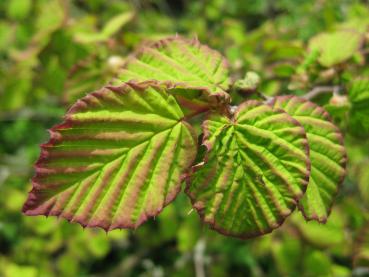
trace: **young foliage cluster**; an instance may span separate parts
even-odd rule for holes
[[[297,206],[307,220],[314,220],[323,223],[327,220],[340,184],[345,176],[346,154],[341,133],[333,123],[327,111],[314,103],[300,97],[288,95],[265,99],[249,99],[237,106],[233,105],[230,92],[242,88],[243,81],[231,82],[226,61],[218,52],[200,44],[197,39],[189,40],[176,36],[145,45],[130,57],[122,67],[119,76],[108,85],[78,100],[67,113],[64,122],[50,129],[50,140],[41,146],[41,153],[35,167],[36,173],[32,180],[33,187],[22,210],[28,215],[54,215],[80,224],[85,227],[100,227],[106,230],[121,228],[136,228],[149,218],[158,215],[165,206],[172,202],[181,189],[182,183],[186,182],[186,192],[202,220],[220,233],[241,238],[249,238],[267,233],[280,226]],[[204,120],[200,133],[192,124],[192,119],[203,116]],[[322,62],[331,64],[332,57],[320,56]],[[357,95],[357,104],[362,100]]]

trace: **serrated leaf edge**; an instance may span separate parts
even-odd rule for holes
[[[330,215],[339,190],[342,185],[344,180],[347,173],[347,162],[348,160],[347,153],[345,150],[343,159],[344,159],[343,165],[344,171],[340,179],[335,192],[332,203],[329,208],[327,212],[327,217],[321,219],[316,215],[308,216],[300,203],[298,203],[298,208],[307,222],[313,220],[318,222],[324,224],[326,223],[329,216]],[[322,111],[325,118],[329,122],[335,127],[335,131],[338,136],[340,144],[344,146],[344,138],[342,133],[338,127],[334,124],[333,119],[329,113],[322,107],[310,101],[303,98],[292,95],[285,95],[283,96],[278,96],[272,99],[272,101],[268,104],[273,106],[277,98],[284,100],[290,100],[294,98],[297,98],[304,103],[308,103],[316,107],[320,111]]]
[[[309,180],[311,172],[311,163],[309,158],[306,163],[307,171],[305,182],[303,189],[303,193],[297,197],[295,199],[297,205],[293,210],[292,208],[289,214],[288,214],[268,230],[264,232],[260,233],[261,232],[244,235],[237,235],[232,234],[220,226],[216,225],[215,221],[208,223],[211,229],[216,231],[226,236],[229,236],[245,240],[248,239],[258,237],[272,232],[276,229],[280,227],[289,216],[293,213],[297,206],[299,201],[305,194]],[[202,143],[201,145],[205,146],[207,150],[205,154],[204,161],[203,163],[192,166],[190,173],[191,175],[205,165],[208,160],[209,154],[213,146],[208,140],[210,133],[207,127],[207,121],[204,121],[202,125],[203,133],[204,134]],[[239,105],[237,109],[230,120],[234,122],[238,111],[245,105],[252,103],[259,105],[269,105],[274,110],[288,115],[293,123],[295,125],[300,127],[304,129],[302,125],[296,120],[291,116],[283,110],[278,108],[274,108],[271,104],[263,104],[262,102],[255,100],[248,100]],[[204,214],[194,205],[195,199],[194,195],[190,193],[190,189],[191,183],[190,178],[186,178],[186,185],[185,192],[189,197],[192,205],[196,210],[199,215],[202,222],[205,223]],[[310,157],[309,155],[310,149],[308,144],[306,143],[305,152],[308,157]],[[305,132],[304,137],[307,143],[307,137]]]
[[[138,223],[129,225],[105,228],[98,225],[90,225],[78,220],[74,220],[61,214],[57,215],[38,213],[34,210],[28,210],[28,201],[31,199],[37,200],[36,191],[38,184],[35,180],[39,164],[44,160],[46,154],[44,148],[50,146],[57,138],[55,135],[55,130],[61,127],[68,126],[69,116],[78,111],[85,104],[80,100],[79,100],[71,106],[63,117],[63,122],[53,126],[48,130],[50,137],[47,142],[40,144],[41,152],[33,167],[35,172],[34,176],[31,179],[32,187],[28,194],[27,200],[22,207],[22,213],[28,216],[38,216],[43,215],[47,217],[50,216],[55,216],[60,219],[61,217],[71,223],[78,223],[83,229],[88,227],[95,228],[100,228],[107,232],[116,229],[136,229],[152,217],[147,216]],[[96,91],[88,94],[84,97],[88,97],[89,95],[98,96],[104,92],[104,89],[113,90],[111,91],[125,89],[128,86],[134,89],[140,90],[144,90],[151,87],[163,89],[163,85],[158,82],[147,81],[143,82],[127,81],[129,82],[122,82],[122,84],[117,86],[107,85]],[[181,183],[186,180],[192,165],[195,161],[196,155],[194,155],[189,167],[184,170],[183,171],[178,181],[178,188],[170,194],[168,193],[166,201],[164,203],[162,208],[158,210],[156,214],[159,215],[165,207],[175,200],[182,188]],[[188,126],[194,140],[195,144],[197,144],[197,134],[191,125],[183,117],[180,121]]]
[[[130,55],[128,57],[122,66],[123,70],[131,61],[131,60],[136,59],[140,54],[144,53],[146,48],[151,48],[156,49],[169,43],[173,41],[178,41],[203,48],[205,52],[212,53],[216,53],[222,55],[216,50],[212,49],[208,46],[200,43],[197,37],[190,39],[181,36],[177,34],[177,35],[168,37],[157,41],[150,42],[144,41],[137,49],[137,50]],[[226,91],[230,88],[230,84],[228,87],[223,87],[218,84],[213,84],[221,90],[212,93],[208,87],[192,86],[184,82],[180,83],[171,81],[159,81],[153,79],[147,80],[147,82],[155,82],[158,84],[166,86],[169,89],[179,88],[188,89],[194,89],[202,91],[209,100],[210,102],[217,101],[230,103],[230,95]],[[223,60],[223,67],[228,70],[230,67],[228,60],[222,56]],[[133,78],[131,81],[135,81]],[[223,98],[225,100],[219,100]]]

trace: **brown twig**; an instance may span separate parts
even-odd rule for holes
[[[319,95],[326,93],[330,93],[337,94],[340,92],[341,88],[340,86],[319,86],[315,87],[310,91],[303,96],[304,99],[310,100],[314,98]]]

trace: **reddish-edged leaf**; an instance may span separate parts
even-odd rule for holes
[[[196,137],[191,127],[183,120],[183,113],[174,97],[155,84],[139,84],[130,82],[117,87],[106,87],[79,100],[68,112],[63,123],[55,126],[50,131],[51,140],[41,146],[41,155],[36,164],[36,175],[32,180],[33,186],[23,210],[27,215],[55,215],[88,227],[100,227],[106,230],[121,228],[137,227],[148,218],[158,215],[163,207],[172,201],[180,190],[182,180],[187,169],[192,163],[196,154]]]

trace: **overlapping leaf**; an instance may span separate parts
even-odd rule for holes
[[[106,87],[81,99],[70,109],[63,123],[52,128],[50,132],[51,140],[41,146],[41,155],[36,165],[36,174],[32,181],[33,186],[23,210],[28,215],[56,215],[89,227],[95,226],[110,230],[116,228],[136,227],[148,218],[157,215],[165,205],[172,201],[179,191],[183,174],[192,163],[196,153],[196,139],[191,128],[183,119],[183,114],[175,99],[160,87],[148,84],[127,83],[117,87]]]
[[[307,220],[316,220],[320,222],[325,222],[329,214],[339,186],[342,182],[345,176],[346,154],[341,134],[337,127],[331,122],[328,114],[324,109],[313,103],[297,97],[291,96],[284,96],[275,98],[274,107],[283,109],[295,119],[300,122],[305,129],[309,143],[311,164],[311,174],[308,187],[305,195],[300,202],[300,208]]]
[[[303,195],[308,182],[310,168],[309,163],[307,139],[303,127],[295,120],[286,113],[255,101],[248,101],[241,105],[232,119],[221,116],[213,116],[204,123],[204,139],[203,143],[209,149],[204,164],[195,166],[191,181],[186,190],[201,217],[215,229],[222,233],[242,238],[257,236],[271,231],[279,226],[295,207],[298,201]]]
[[[174,87],[200,90],[206,94],[213,96],[209,98],[219,97],[228,102],[229,95],[225,92],[230,85],[227,62],[220,53],[205,46],[200,44],[197,39],[189,40],[177,36],[161,40],[153,44],[149,44],[144,46],[134,55],[129,58],[123,67],[119,75],[119,81],[126,81],[133,80],[140,81],[155,80],[166,84],[170,87]],[[191,98],[196,99],[199,94],[192,94]],[[191,92],[185,91],[184,95]]]

